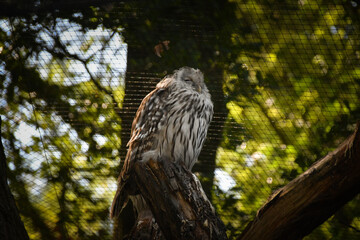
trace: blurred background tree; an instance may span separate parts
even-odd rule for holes
[[[122,236],[132,227],[133,215],[130,207],[115,225],[108,217],[108,210],[116,187],[115,182],[125,155],[132,119],[141,100],[163,76],[184,65],[199,68],[203,71],[215,105],[215,115],[202,153],[194,170],[200,178],[206,192],[227,226],[229,238],[237,237],[272,192],[290,181],[339,144],[354,129],[356,120],[360,118],[359,5],[358,1],[196,1],[129,1],[119,2],[90,0],[73,2],[35,1],[18,1],[1,2],[0,19],[0,114],[4,116],[2,131],[8,161],[10,184],[22,217],[31,239],[109,239]],[[360,235],[359,196],[310,234],[307,239],[357,239]]]

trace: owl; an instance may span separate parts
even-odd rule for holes
[[[197,160],[206,137],[208,128],[213,116],[213,104],[208,90],[205,84],[203,75],[200,70],[187,67],[183,67],[175,71],[172,75],[167,76],[158,83],[155,89],[144,98],[137,112],[134,120],[132,124],[131,137],[128,143],[128,150],[122,170],[118,179],[118,188],[112,204],[110,214],[112,218],[117,217],[126,205],[129,198],[129,196],[138,213],[148,209],[144,200],[137,189],[136,184],[131,179],[135,161],[143,161],[164,159],[178,163],[183,163],[187,169],[191,170]]]

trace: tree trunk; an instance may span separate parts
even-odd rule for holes
[[[142,11],[135,10],[124,18],[124,30],[123,34],[125,41],[128,45],[128,50],[125,95],[122,114],[121,157],[126,155],[126,144],[129,138],[131,124],[141,100],[156,84],[162,77],[183,66],[188,66],[198,68],[204,73],[214,104],[214,120],[208,131],[208,136],[198,162],[194,167],[193,171],[200,173],[203,186],[206,194],[210,199],[213,186],[214,178],[216,151],[221,141],[222,132],[227,113],[226,102],[222,91],[224,63],[220,56],[226,56],[225,52],[220,54],[218,47],[220,43],[218,35],[230,39],[230,33],[224,34],[218,33],[223,28],[218,28],[220,24],[216,16],[212,17],[217,7],[229,10],[227,2],[213,0],[213,4],[201,3],[195,4],[191,1],[186,1],[170,3],[161,1],[152,3],[146,2],[137,2],[136,7]],[[203,13],[197,10],[206,6],[212,6]],[[155,50],[157,46],[162,49],[157,55]],[[129,222],[126,217],[119,217],[125,221]],[[118,235],[113,239],[119,239]],[[128,226],[122,229],[129,229]],[[200,12],[203,16],[199,17]]]
[[[158,81],[167,73],[172,73],[172,71],[182,66],[199,67],[204,73],[205,77],[209,80],[207,85],[212,95],[212,100],[214,103],[214,121],[210,126],[208,132],[208,136],[198,161],[193,170],[201,174],[201,178],[205,192],[209,198],[211,198],[214,176],[216,165],[215,161],[217,148],[221,141],[221,135],[227,113],[227,109],[222,90],[223,77],[222,68],[215,64],[204,64],[204,68],[199,63],[209,61],[208,55],[209,49],[209,43],[198,40],[190,37],[188,41],[195,42],[199,45],[204,46],[200,49],[202,60],[198,62],[193,59],[198,55],[189,55],[185,58],[179,58],[178,53],[182,51],[183,45],[181,44],[176,45],[170,42],[170,50],[166,51],[160,59],[154,52],[154,46],[161,40],[168,40],[159,33],[167,32],[164,25],[158,26],[157,32],[160,34],[153,37],[150,33],[143,37],[142,31],[145,25],[138,19],[129,23],[124,34],[128,44],[127,67],[125,82],[125,95],[121,114],[122,124],[121,140],[122,146],[120,152],[121,156],[125,156],[127,151],[126,144],[129,141],[131,125],[133,119],[142,99],[153,89]],[[117,221],[115,229],[123,228],[121,235],[117,229],[114,239],[119,239],[131,229],[128,223],[133,223],[133,220],[129,221],[131,213],[131,208],[127,207],[124,211],[128,212],[122,215]],[[185,27],[182,25],[178,26],[182,19],[179,18],[170,29],[174,36]],[[120,227],[123,224],[127,225]]]
[[[166,239],[227,239],[225,226],[215,212],[215,210],[206,196],[198,179],[182,165],[176,164],[166,159],[155,161],[151,160],[146,163],[138,162],[135,165],[135,180],[139,188],[141,193],[145,198],[162,232]]]
[[[25,229],[23,222],[22,222],[17,209],[13,195],[12,195],[7,182],[7,172],[6,174],[7,169],[6,158],[3,145],[2,144],[1,133],[0,135],[0,239],[5,240],[12,240],[10,239],[18,240],[29,239],[28,235]],[[1,117],[0,119],[0,128],[1,126]]]
[[[269,199],[258,212],[255,218],[246,228],[242,234],[238,239],[254,240],[261,239],[300,239],[307,235],[314,229],[335,213],[342,206],[357,195],[360,191],[360,123],[358,123],[355,132],[335,150],[317,162],[305,172],[272,195]]]

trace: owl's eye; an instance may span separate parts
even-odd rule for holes
[[[184,81],[187,82],[191,82],[193,81],[189,78],[185,78]]]

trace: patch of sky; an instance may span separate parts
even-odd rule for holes
[[[106,143],[107,139],[107,138],[99,134],[95,134],[94,133],[93,138],[97,143],[99,146],[102,146]]]
[[[33,141],[32,137],[38,137],[40,136],[39,133],[35,127],[27,124],[28,123],[22,122],[21,122],[16,130],[14,134],[16,139],[18,139],[21,143],[22,145],[27,146],[31,145],[31,144]]]
[[[219,188],[224,192],[226,192],[228,191],[236,185],[236,183],[235,181],[228,173],[221,169],[217,168],[215,171],[215,179],[218,183]]]

